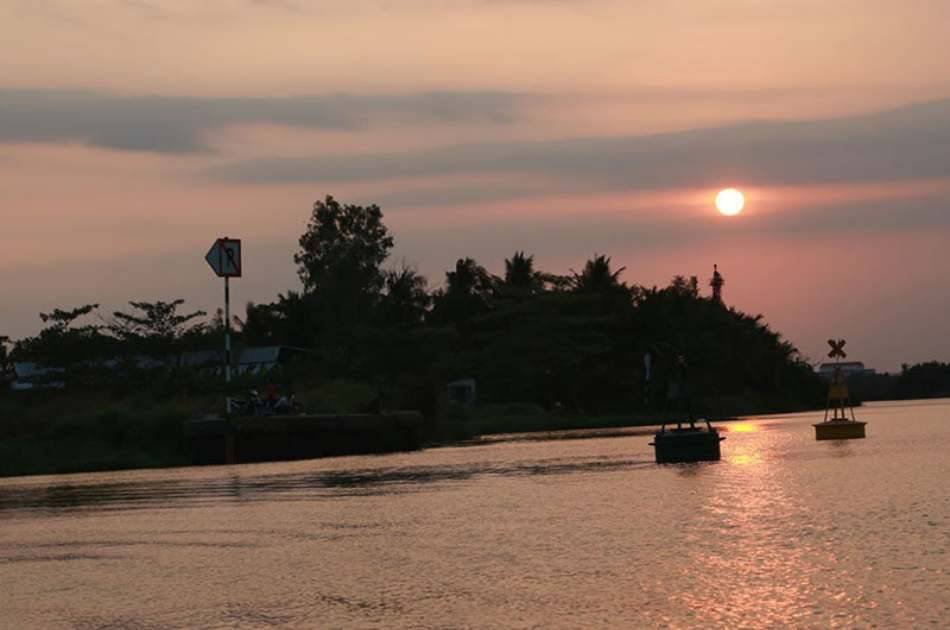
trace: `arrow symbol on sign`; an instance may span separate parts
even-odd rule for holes
[[[232,248],[224,246],[222,248],[227,259],[230,267],[230,271],[238,271],[239,267],[238,263],[235,258],[234,252]]]

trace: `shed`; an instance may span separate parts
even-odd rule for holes
[[[448,383],[447,388],[448,397],[451,402],[470,405],[476,403],[476,383],[475,379],[469,378],[458,380]]]

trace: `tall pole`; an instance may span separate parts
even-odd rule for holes
[[[226,382],[231,383],[231,347],[230,324],[230,300],[229,277],[225,275],[225,309],[224,313],[225,335],[225,358],[226,362],[225,369]]]

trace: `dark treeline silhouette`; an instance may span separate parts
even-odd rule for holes
[[[862,400],[899,400],[945,398],[950,397],[950,364],[933,361],[911,365],[903,364],[898,374],[877,374],[863,375],[849,379],[849,384]]]
[[[933,361],[910,366],[903,365],[902,370],[896,381],[893,393],[895,398],[906,399],[950,397],[950,363],[944,363]]]
[[[417,408],[432,414],[447,382],[461,378],[475,378],[481,403],[526,403],[539,408],[592,414],[668,407],[670,390],[688,391],[696,412],[723,413],[790,410],[822,405],[824,387],[795,347],[767,326],[760,316],[751,316],[702,296],[697,278],[677,277],[665,288],[630,285],[623,278],[635,274],[598,254],[565,276],[537,270],[533,256],[519,250],[504,260],[504,276],[493,275],[473,258],[460,258],[446,274],[441,287],[435,289],[409,265],[386,266],[394,244],[378,207],[342,204],[330,196],[316,203],[295,257],[303,289],[281,292],[272,303],[250,304],[233,322],[237,341],[247,346],[280,345],[312,349],[315,358],[305,372],[308,379],[346,379],[372,385],[387,407]],[[168,359],[189,350],[220,348],[224,324],[219,313],[206,322],[202,311],[188,313],[180,299],[169,302],[129,302],[129,310],[102,317],[96,303],[40,315],[45,325],[39,335],[0,346],[6,360],[41,362],[83,375],[103,361],[122,362],[145,356],[163,361],[161,370],[176,368]],[[85,388],[116,379],[100,373],[80,380]],[[652,357],[652,380],[645,382],[644,354]]]

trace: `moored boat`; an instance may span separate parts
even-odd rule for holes
[[[687,427],[679,423],[676,428],[667,429],[664,424],[654,436],[654,441],[650,443],[655,449],[656,463],[685,463],[707,461],[717,461],[721,459],[720,442],[725,439],[711,425],[707,419],[705,427],[697,426],[691,419]]]

